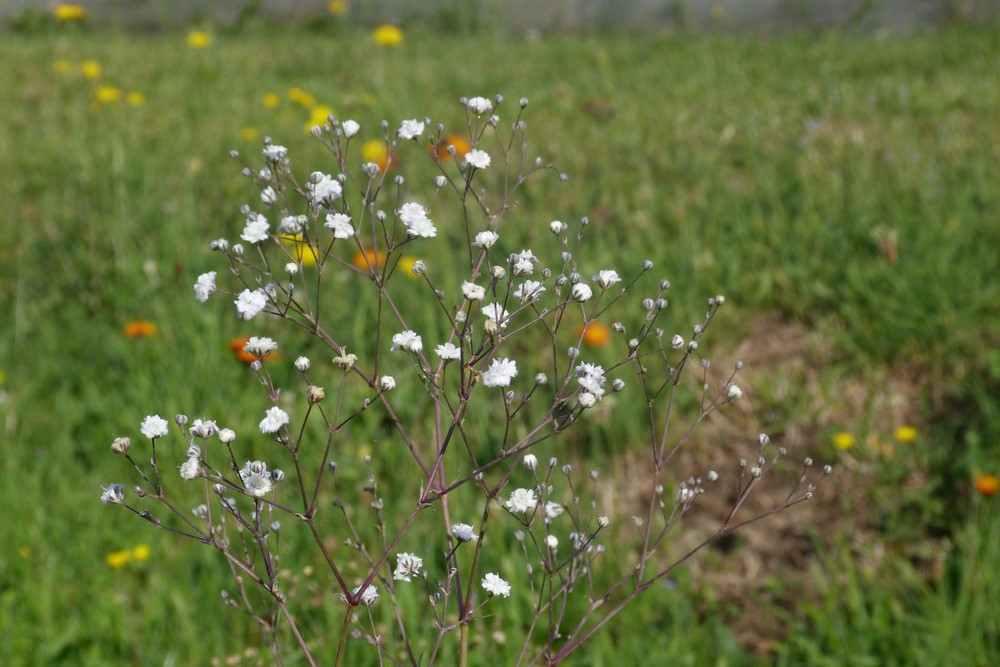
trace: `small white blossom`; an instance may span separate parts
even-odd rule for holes
[[[603,289],[607,289],[613,285],[621,281],[621,279],[616,270],[609,270],[600,270],[597,276],[594,277],[594,282]]]
[[[407,235],[427,238],[436,237],[436,228],[433,223],[427,215],[426,210],[423,206],[415,202],[410,202],[402,205],[398,212],[399,219],[407,226]]]
[[[582,363],[576,367],[575,372],[578,383],[585,392],[589,392],[597,399],[601,399],[605,393],[604,386],[606,379],[603,368],[598,365],[587,363]]]
[[[727,394],[729,399],[735,401],[742,397],[743,393],[742,389],[736,384],[730,383],[727,389]]]
[[[533,271],[534,265],[539,261],[534,255],[531,250],[526,249],[517,254],[512,265],[512,270],[515,275],[520,276],[530,275]]]
[[[282,234],[299,234],[303,232],[308,222],[308,218],[303,215],[285,215],[281,220],[278,226],[278,232]]]
[[[190,434],[195,437],[209,438],[215,435],[220,431],[215,421],[209,420],[195,419],[189,429]]]
[[[527,280],[520,285],[518,289],[513,292],[514,296],[518,298],[522,304],[536,300],[546,289],[540,282],[536,281]]]
[[[199,458],[195,457],[190,457],[180,467],[180,475],[183,480],[191,480],[197,478],[201,471],[201,464]]]
[[[510,498],[506,501],[505,505],[511,513],[526,513],[535,508],[538,502],[532,489],[519,488],[512,492]]]
[[[424,123],[414,119],[402,121],[401,125],[397,133],[400,138],[408,140],[418,138],[423,132],[425,127]]]
[[[267,145],[262,151],[267,160],[277,162],[285,159],[287,155],[287,148],[279,145]]]
[[[393,576],[394,580],[410,582],[413,576],[419,576],[423,562],[421,558],[415,555],[407,553],[401,553],[397,555],[397,564]]]
[[[571,290],[571,295],[573,299],[579,302],[585,302],[591,298],[593,294],[592,290],[589,285],[582,283],[576,283]]]
[[[682,349],[685,345],[685,341],[683,337],[676,334],[672,337],[670,345],[672,349]]]
[[[585,391],[580,393],[578,397],[578,401],[581,407],[587,409],[593,407],[597,402],[597,398],[594,394]]]
[[[463,159],[466,166],[471,166],[478,169],[486,169],[491,163],[491,159],[489,154],[484,151],[478,149],[474,149],[465,154]]]
[[[562,514],[565,508],[563,504],[551,501],[547,501],[543,508],[544,515],[546,519],[553,519]]]
[[[300,356],[295,360],[294,364],[296,369],[300,372],[305,372],[311,367],[311,362],[309,358],[304,356]]]
[[[470,524],[456,523],[451,526],[452,535],[461,542],[474,542],[478,541],[478,535]]]
[[[509,321],[509,312],[500,305],[501,304],[492,303],[482,307],[481,312],[487,319],[496,321],[501,329],[506,329]]]
[[[452,343],[446,341],[446,343],[439,345],[435,349],[435,353],[444,360],[455,360],[460,359],[461,354],[461,350]]]
[[[598,519],[598,526],[601,528],[607,528],[610,524],[610,519],[606,516],[599,516]]]
[[[311,182],[306,184],[306,189],[309,194],[310,202],[315,206],[326,205],[331,203],[342,195],[342,186],[338,180],[327,174],[320,172],[314,172],[311,176]]]
[[[392,341],[391,352],[400,349],[410,352],[417,353],[422,352],[422,340],[420,336],[411,330],[405,330],[392,336]]]
[[[266,464],[261,461],[247,461],[244,466],[239,472],[240,477],[247,493],[255,497],[262,497],[269,493],[273,490],[273,481],[271,475],[268,473]]]
[[[278,348],[278,344],[273,339],[266,337],[259,337],[253,336],[244,344],[243,351],[256,357],[261,358],[266,356]]]
[[[496,596],[509,597],[511,589],[510,584],[501,578],[495,573],[487,573],[483,578],[481,582],[482,588],[492,595]]]
[[[360,124],[353,120],[347,120],[342,123],[342,129],[345,137],[350,138],[356,135],[360,129]]]
[[[355,235],[355,230],[352,224],[350,216],[341,213],[326,214],[326,221],[323,226],[332,230],[336,239],[347,239]]]
[[[289,418],[288,413],[276,406],[269,408],[264,419],[260,422],[259,427],[262,433],[275,433],[283,426],[289,424]]]
[[[296,275],[299,271],[299,267],[297,263],[293,262],[287,262],[284,267],[286,273],[290,276]]]
[[[231,429],[227,428],[224,428],[219,431],[218,437],[221,443],[226,445],[230,444],[234,441],[236,436],[235,432]]]
[[[566,230],[568,226],[566,223],[557,220],[550,222],[549,227],[551,232],[557,236],[562,234]]]
[[[394,390],[396,387],[396,383],[395,379],[391,376],[385,375],[387,376],[382,376],[379,380],[379,385],[382,391],[386,392]]]
[[[505,387],[509,386],[512,379],[517,376],[518,372],[516,366],[516,361],[506,358],[500,359],[494,358],[491,363],[490,367],[483,373],[482,378],[483,384],[488,387]]]
[[[474,246],[486,248],[491,248],[496,243],[499,238],[499,234],[493,231],[486,231],[478,232],[475,237],[471,245]]]
[[[550,534],[545,539],[546,546],[551,550],[556,550],[559,542],[557,537]]]
[[[216,271],[210,271],[199,276],[194,286],[195,295],[197,300],[203,303],[206,302],[210,295],[216,291]]]
[[[535,471],[537,467],[538,462],[537,457],[533,454],[528,453],[524,456],[522,460],[523,465],[530,471]]]
[[[265,309],[268,300],[266,293],[261,289],[254,290],[244,289],[238,296],[234,302],[237,308],[238,316],[248,321]]]
[[[152,439],[168,435],[168,422],[158,415],[150,415],[143,420],[140,426],[140,432],[146,437]]]
[[[116,504],[122,503],[124,499],[124,484],[111,484],[103,488],[103,492],[101,496],[101,502],[105,504],[111,503]]]
[[[461,286],[461,290],[466,299],[473,301],[478,301],[485,298],[485,288],[470,282],[465,281]]]
[[[268,204],[274,204],[277,200],[277,196],[274,190],[271,186],[266,186],[262,191],[260,196],[263,203]]]
[[[466,106],[469,110],[478,115],[482,115],[490,112],[493,108],[492,100],[479,96],[474,96],[466,102]]]

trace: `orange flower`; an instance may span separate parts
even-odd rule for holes
[[[611,339],[611,332],[608,327],[598,322],[592,322],[587,325],[581,325],[577,328],[576,333],[578,337],[582,335],[582,339],[585,344],[594,347],[601,347],[609,343]]]
[[[280,355],[275,351],[267,355],[266,359],[258,357],[244,350],[246,344],[250,339],[249,335],[246,337],[239,337],[231,339],[228,343],[229,348],[233,351],[239,361],[249,364],[255,361],[275,361],[280,359]]]
[[[377,270],[381,268],[385,260],[385,255],[380,251],[372,249],[366,249],[363,251],[359,250],[355,254],[352,260],[352,264],[359,269],[367,272],[373,269]]]
[[[431,143],[430,148],[431,152],[436,154],[440,161],[447,161],[453,157],[452,153],[449,151],[449,147],[454,147],[454,157],[461,158],[472,150],[472,146],[466,138],[457,134],[448,134],[442,141],[435,143]]]
[[[994,496],[1000,489],[1000,478],[991,474],[980,474],[975,477],[974,482],[974,486],[979,493],[984,496]]]
[[[146,320],[134,320],[126,324],[123,329],[125,336],[130,338],[149,337],[155,335],[157,328],[155,324]]]

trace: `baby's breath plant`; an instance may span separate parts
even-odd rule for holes
[[[255,620],[276,663],[343,664],[348,651],[370,651],[369,664],[469,664],[470,629],[481,623],[516,639],[515,664],[559,664],[635,599],[716,538],[812,496],[811,460],[803,463],[783,501],[759,515],[743,516],[744,502],[786,454],[761,434],[733,470],[674,479],[676,456],[705,418],[740,399],[739,364],[717,377],[699,348],[726,299],[712,296],[703,319],[681,330],[667,325],[669,281],[656,277],[653,261],[612,266],[594,263],[585,242],[586,222],[524,220],[516,205],[527,180],[556,171],[528,152],[525,98],[511,107],[498,97],[462,99],[465,126],[458,132],[424,118],[373,128],[332,117],[311,132],[331,157],[315,171],[299,170],[286,148],[265,138],[262,154],[243,162],[243,172],[256,188],[253,202],[242,206],[239,240],[219,238],[210,243],[225,267],[198,276],[193,289],[198,301],[227,302],[236,316],[272,331],[265,318],[284,326],[286,344],[263,335],[250,337],[243,351],[254,358],[249,392],[259,392],[258,433],[233,431],[248,415],[175,416],[174,426],[155,413],[140,422],[141,444],[122,434],[110,448],[132,465],[137,485],[108,484],[101,501],[121,505],[153,526],[217,551],[234,579],[222,600]],[[643,442],[615,442],[621,450],[641,451],[647,470],[640,508],[606,506],[597,471],[581,471],[567,433],[611,401],[636,405],[645,413]],[[734,499],[728,513],[692,549],[670,553],[672,534],[703,493],[724,482]],[[311,542],[319,568],[320,605],[339,609],[342,625],[319,628],[303,619],[313,613],[289,573],[302,541]],[[383,434],[354,475],[337,465],[360,437]],[[609,329],[614,352],[600,357],[583,343],[591,325]],[[691,423],[677,424],[677,395],[693,391],[697,406]],[[357,146],[374,138],[384,144],[386,160],[364,163]],[[275,356],[295,361],[282,374]]]

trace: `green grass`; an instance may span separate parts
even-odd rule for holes
[[[258,644],[253,626],[217,601],[226,579],[211,555],[148,530],[97,503],[101,484],[123,477],[122,463],[107,452],[112,437],[135,429],[146,413],[243,414],[237,432],[252,432],[259,402],[225,345],[228,338],[249,333],[219,301],[202,307],[190,297],[195,275],[217,267],[207,241],[239,234],[238,206],[252,196],[228,150],[257,151],[239,130],[251,126],[289,146],[303,171],[324,159],[303,128],[307,115],[283,98],[289,88],[300,87],[367,127],[426,114],[452,127],[462,120],[459,95],[528,96],[531,151],[553,161],[571,179],[537,178],[521,195],[516,221],[542,234],[549,220],[590,217],[590,263],[633,270],[648,256],[672,282],[673,325],[684,334],[709,295],[724,293],[730,300],[714,335],[716,348],[736,347],[756,314],[769,313],[813,327],[836,342],[838,375],[871,374],[903,363],[947,396],[975,396],[978,429],[947,428],[973,451],[949,480],[989,466],[996,456],[996,400],[966,377],[981,374],[1000,335],[1000,191],[995,180],[1000,148],[1000,34],[973,30],[922,34],[892,40],[832,35],[763,41],[720,36],[521,39],[410,34],[400,49],[386,50],[345,29],[332,32],[220,34],[204,52],[186,49],[183,36],[64,32],[6,35],[0,46],[0,88],[13,94],[0,115],[0,198],[7,211],[0,228],[1,369],[5,374],[3,486],[0,501],[9,510],[0,530],[0,652],[12,665],[199,664]],[[849,549],[835,550],[817,576],[831,583],[776,654],[788,664],[865,664],[958,664],[986,664],[997,659],[996,638],[967,630],[996,617],[987,599],[969,593],[990,560],[986,505],[963,526],[965,505],[955,512],[957,542],[946,581],[918,578],[901,556],[876,577],[856,569]],[[754,660],[734,643],[718,610],[691,602],[699,582],[683,581],[679,592],[658,592],[639,602],[619,628],[599,635],[579,664],[600,665],[670,657],[672,664],[740,664]],[[144,93],[144,106],[96,104],[93,81],[52,70],[59,59],[99,61],[107,84]],[[604,457],[633,433],[626,414],[596,430],[593,464],[614,467]],[[116,571],[106,566],[105,554],[141,542],[153,547],[150,561]],[[156,321],[159,333],[151,339],[125,340],[121,326],[136,317]],[[315,627],[337,627],[337,607],[328,599],[311,611]],[[875,240],[879,229],[895,232],[899,261],[889,262]],[[932,456],[911,464],[934,476],[950,464]],[[284,99],[276,111],[261,105],[268,90]],[[409,179],[421,178],[416,160],[401,165]],[[927,418],[941,407],[928,397]]]

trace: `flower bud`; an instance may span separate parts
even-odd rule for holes
[[[304,373],[310,368],[311,364],[309,358],[304,356],[300,356],[295,360],[294,364],[296,369],[300,372]]]
[[[129,438],[124,436],[122,437],[115,438],[111,445],[111,449],[113,453],[124,455],[131,448],[131,442]]]
[[[325,391],[323,387],[314,386],[310,386],[307,390],[307,402],[311,405],[321,402],[325,397]]]
[[[531,471],[535,471],[537,467],[538,462],[536,456],[532,454],[526,454],[522,460],[523,463],[526,468]]]

